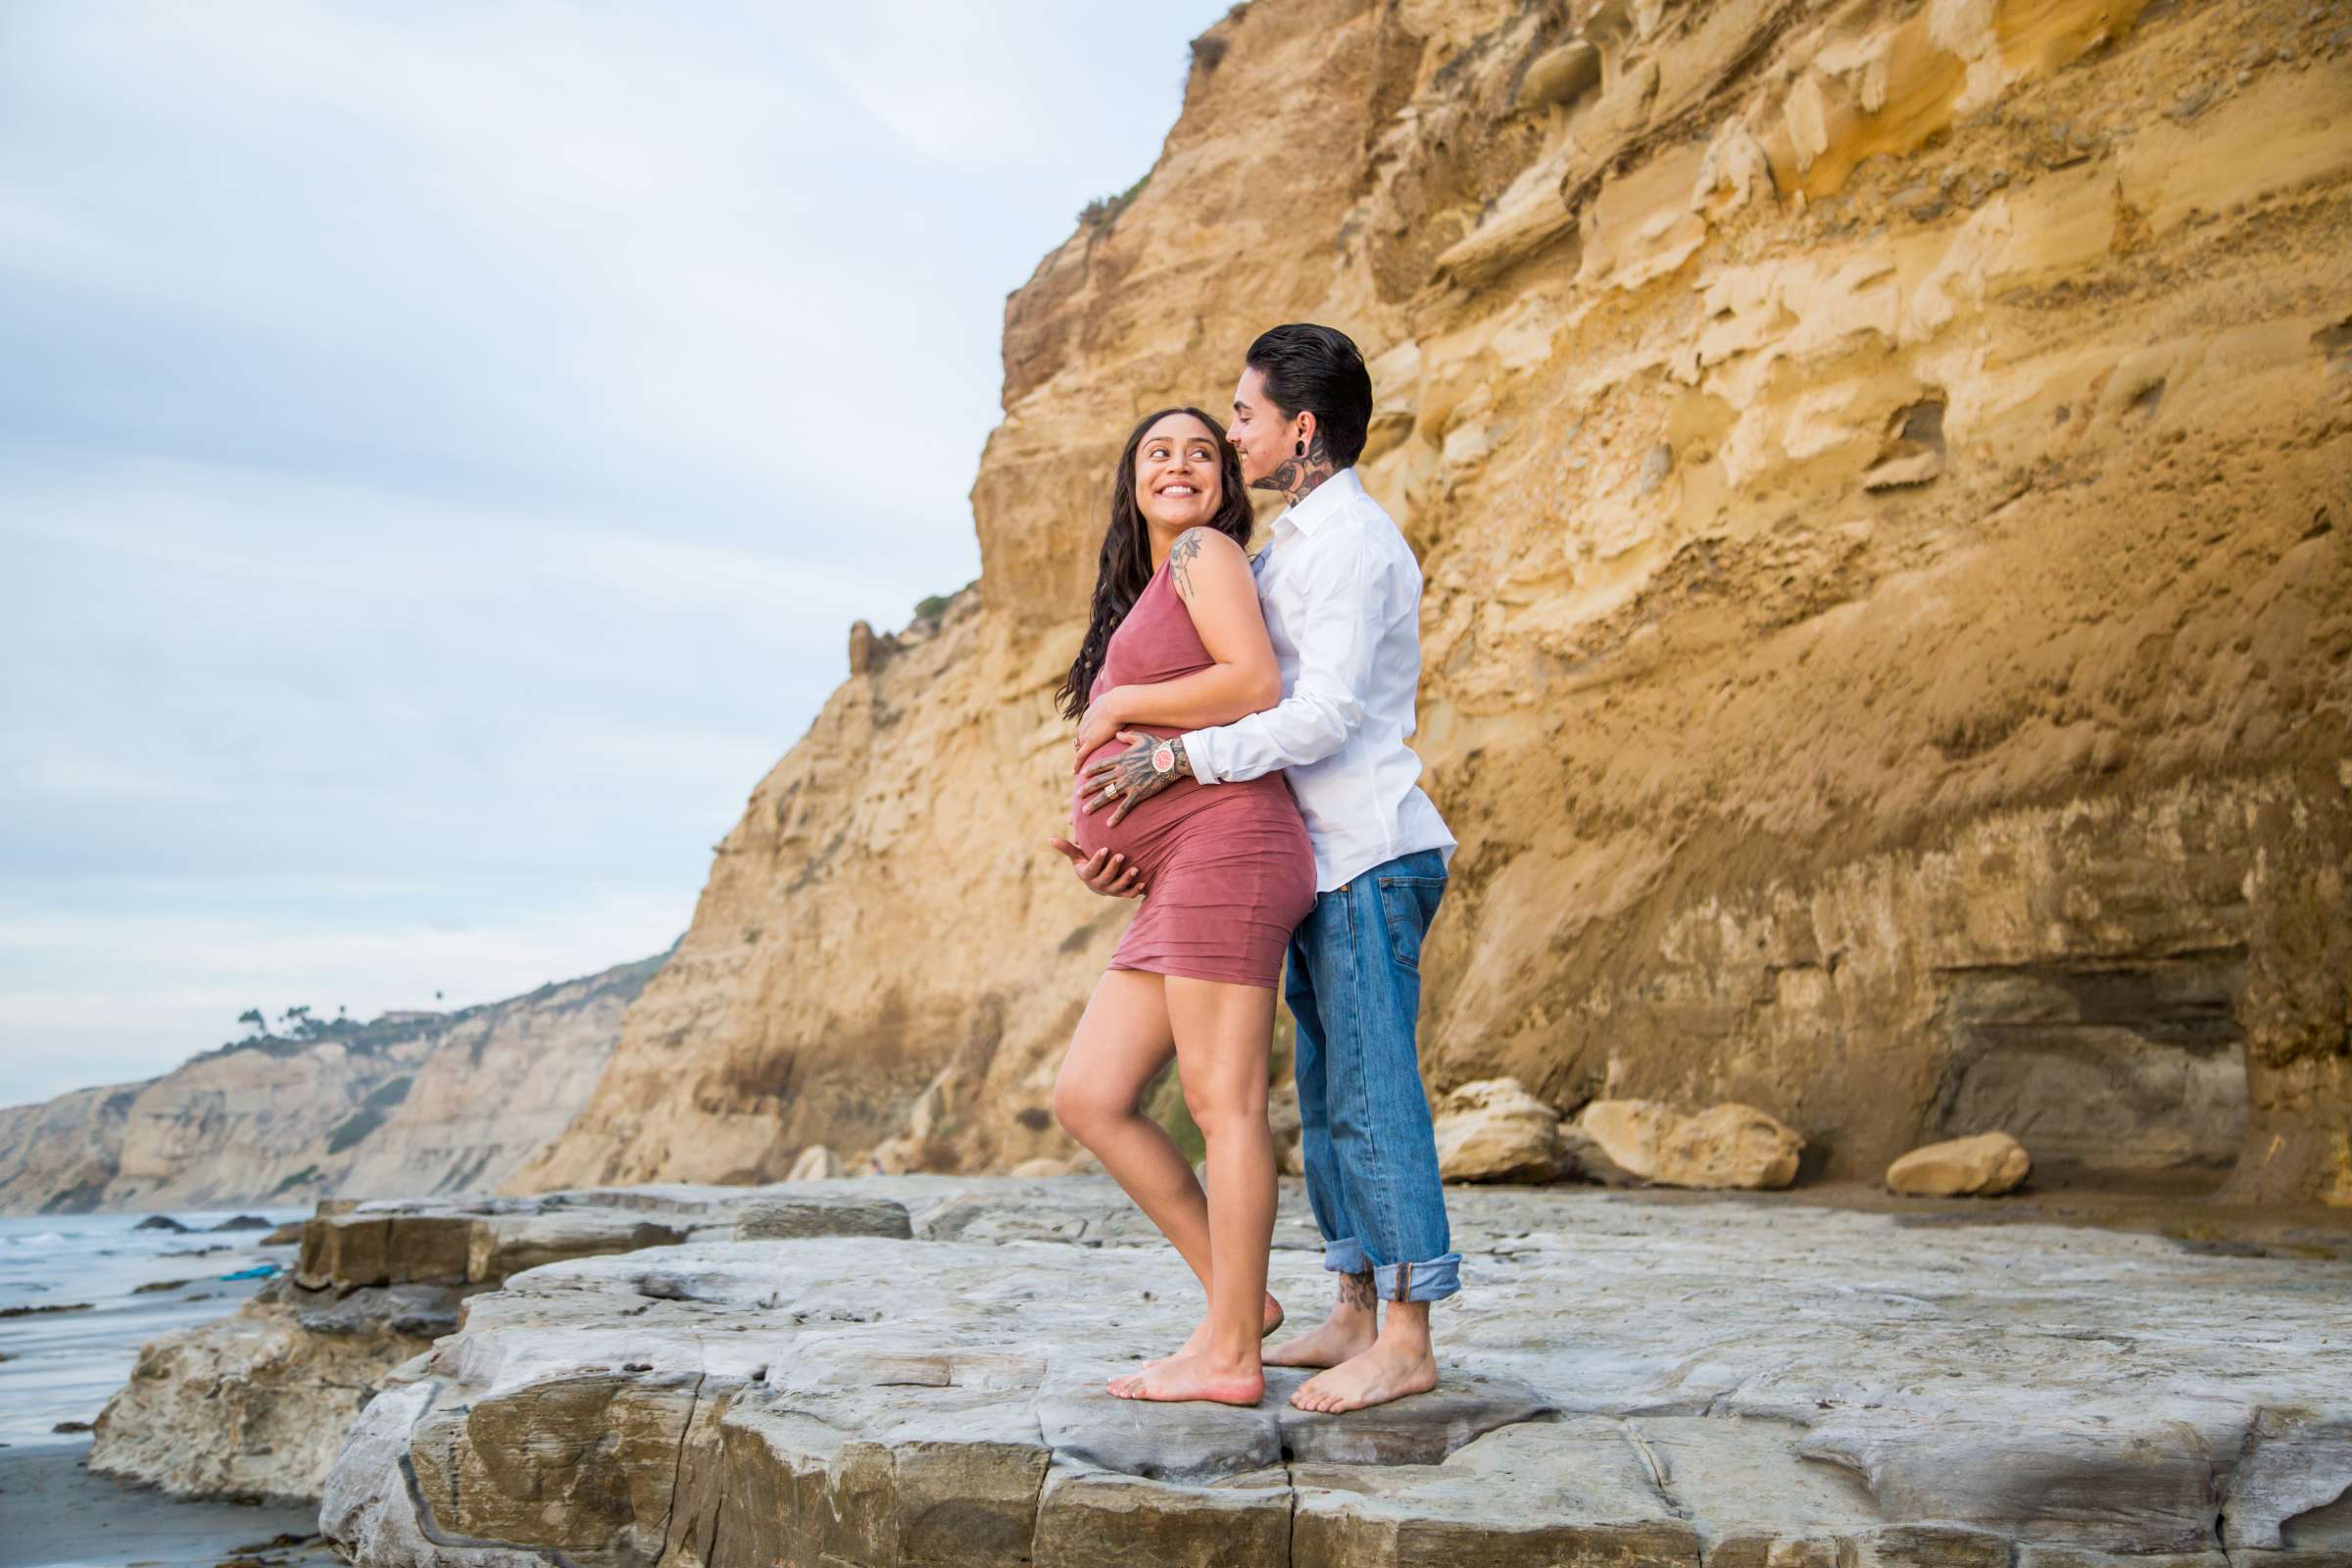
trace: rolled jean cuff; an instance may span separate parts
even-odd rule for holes
[[[1372,1265],[1360,1242],[1352,1237],[1325,1243],[1324,1265],[1325,1270],[1347,1274],[1360,1274],[1372,1271]]]
[[[1375,1296],[1384,1300],[1426,1302],[1444,1298],[1458,1293],[1460,1254],[1447,1253],[1426,1262],[1381,1265],[1373,1270]]]

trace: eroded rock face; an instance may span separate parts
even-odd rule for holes
[[[944,1079],[946,1112],[893,1157],[979,1170],[1070,1153],[1049,1114],[1053,1067],[1128,910],[1087,895],[1035,840],[1067,807],[1053,691],[1078,639],[1104,474],[1130,411],[1168,400],[1221,405],[1251,335],[1285,318],[1333,321],[1365,346],[1380,402],[1362,473],[1424,559],[1424,780],[1463,843],[1426,951],[1423,1054],[1433,1090],[1510,1075],[1557,1106],[1600,1097],[1755,1104],[1823,1148],[1827,1176],[1870,1181],[1922,1141],[2005,1125],[2069,1179],[2231,1178],[2242,1197],[2352,1195],[2348,778],[2352,553],[2344,513],[2352,300],[2352,62],[2331,7],[2054,0],[2035,5],[1338,3],[1257,0],[1206,35],[1163,155],[1131,202],[1053,252],[1006,307],[1004,411],[972,490],[985,574],[916,640],[853,674],[721,845],[685,947],[635,1009],[597,1099],[525,1183],[780,1177],[809,1143],[856,1154],[907,1132],[917,1102]],[[939,757],[963,784],[944,797],[893,759]]]
[[[290,1291],[274,1282],[226,1318],[162,1336],[143,1347],[129,1384],[110,1400],[96,1422],[90,1463],[94,1470],[150,1483],[179,1497],[315,1497],[351,1426],[383,1374],[458,1327],[459,1294],[441,1286],[364,1291],[339,1299],[332,1292]]]
[[[1446,1368],[1438,1395],[1341,1417],[1303,1415],[1273,1395],[1256,1409],[1132,1404],[1102,1394],[1102,1380],[1181,1339],[1198,1309],[1197,1286],[1163,1246],[1138,1246],[1124,1200],[1100,1178],[863,1184],[869,1197],[904,1203],[913,1236],[698,1243],[550,1264],[470,1300],[464,1330],[398,1370],[360,1419],[324,1489],[323,1528],[361,1565],[599,1564],[1074,1565],[1731,1564],[2222,1566],[2224,1519],[2240,1568],[2308,1568],[2334,1547],[2328,1509],[2352,1483],[2352,1350],[2335,1342],[2352,1263],[2208,1255],[2151,1237],[2020,1225],[1960,1227],[1757,1202],[1666,1202],[1564,1189],[1492,1189],[1452,1194],[1466,1291],[1435,1315]],[[1329,1289],[1316,1253],[1287,1216],[1272,1285],[1295,1307]]]
[[[617,1040],[622,1014],[662,960],[656,957],[455,1013],[381,1018],[351,1036],[210,1051],[155,1080],[67,1095],[44,1104],[0,1109],[0,1211],[76,1212],[102,1208],[304,1202],[328,1195],[357,1200],[396,1194],[484,1192],[500,1184],[560,1132],[587,1100]]]
[[[1992,1132],[1917,1149],[1894,1161],[1886,1171],[1886,1184],[1890,1191],[1907,1197],[2000,1196],[2016,1190],[2032,1172],[2032,1158],[2023,1146],[2006,1133]]]
[[[584,1193],[462,1204],[395,1200],[327,1206],[305,1225],[298,1261],[228,1317],[160,1337],[143,1348],[130,1383],[111,1400],[97,1421],[90,1465],[187,1496],[317,1497],[345,1435],[385,1373],[458,1328],[466,1301],[523,1270],[569,1258],[676,1244],[697,1233],[733,1234],[740,1221],[772,1224],[778,1208],[800,1213],[798,1234],[865,1234],[895,1215],[897,1235],[906,1235],[906,1210],[896,1201],[869,1200],[828,1231],[822,1215],[840,1213],[846,1200],[753,1191],[670,1188],[625,1194]]]

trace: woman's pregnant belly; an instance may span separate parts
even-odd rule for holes
[[[1127,745],[1113,739],[1087,756],[1074,782],[1071,838],[1088,855],[1103,849],[1133,860],[1155,848],[1173,822],[1187,814],[1187,800],[1200,795],[1203,786],[1185,776],[1133,808],[1115,828],[1109,822],[1119,808],[1116,799],[1094,811],[1086,810],[1087,802],[1101,792],[1085,780],[1085,770],[1127,750]]]
[[[1117,809],[1116,800],[1090,813],[1085,803],[1099,792],[1084,783],[1084,768],[1126,749],[1114,740],[1091,754],[1082,767],[1073,795],[1072,841],[1089,856],[1101,849],[1123,857],[1142,871],[1147,883],[1190,831],[1214,833],[1234,812],[1298,814],[1296,804],[1279,773],[1245,782],[1204,786],[1186,775],[1134,807],[1114,828],[1109,820]],[[1147,731],[1171,737],[1181,731]]]

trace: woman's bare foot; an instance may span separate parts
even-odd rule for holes
[[[1256,1360],[1220,1364],[1204,1352],[1174,1357],[1150,1370],[1111,1381],[1106,1390],[1116,1397],[1162,1402],[1205,1401],[1236,1405],[1255,1405],[1264,1394],[1263,1370]]]
[[[1200,1354],[1206,1348],[1209,1338],[1209,1323],[1205,1316],[1176,1352],[1145,1362],[1138,1372],[1148,1373],[1182,1357]],[[1268,1293],[1265,1298],[1261,1339],[1277,1331],[1285,1320],[1285,1312],[1278,1300]]]
[[[1370,1348],[1375,1343],[1375,1321],[1369,1312],[1341,1307],[1316,1328],[1265,1350],[1263,1360],[1266,1365],[1334,1368]]]
[[[1305,1382],[1292,1396],[1291,1403],[1303,1410],[1332,1413],[1363,1408],[1434,1390],[1439,1379],[1434,1357],[1427,1352],[1382,1343]]]

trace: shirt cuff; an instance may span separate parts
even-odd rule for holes
[[[1210,784],[1222,782],[1221,775],[1217,767],[1211,743],[1212,731],[1203,730],[1186,733],[1182,738],[1190,770],[1197,782]]]

